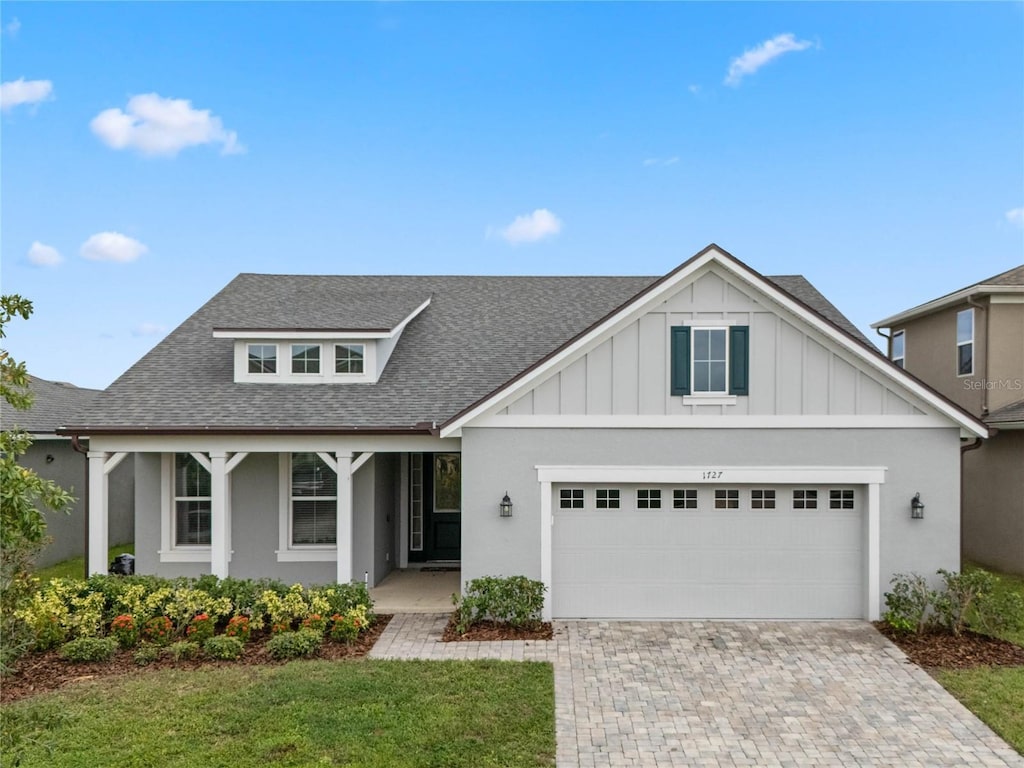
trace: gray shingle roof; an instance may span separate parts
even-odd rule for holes
[[[1024,423],[1024,398],[1022,400],[1009,404],[989,413],[983,420],[985,423],[998,428],[1001,424],[1018,423]]]
[[[77,431],[130,430],[284,430],[411,429],[424,422],[442,423],[496,389],[634,297],[658,278],[648,277],[311,276],[242,274],[237,277],[101,394],[79,417],[67,423]],[[215,327],[367,327],[400,321],[429,295],[431,304],[407,326],[377,384],[291,385],[233,382],[233,340],[211,336]],[[803,278],[786,276],[779,285],[863,340],[855,328]],[[380,308],[394,296],[392,308]]]
[[[783,276],[771,276],[766,278],[777,286],[808,306],[868,347],[873,351],[877,351],[873,344],[830,302],[808,281],[801,275],[787,275]]]
[[[36,434],[52,433],[59,427],[80,416],[86,406],[99,395],[99,390],[80,388],[66,382],[53,382],[29,375],[29,390],[34,396],[33,406],[25,411],[14,409],[0,397],[0,421],[4,430],[17,428]]]

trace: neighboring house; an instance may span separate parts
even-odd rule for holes
[[[69,558],[84,555],[86,550],[86,524],[84,510],[86,459],[83,454],[75,451],[69,437],[56,435],[56,429],[74,418],[98,394],[98,390],[80,388],[66,382],[53,382],[29,376],[29,390],[34,398],[32,407],[25,411],[12,409],[6,401],[0,402],[0,418],[3,430],[20,429],[32,434],[33,442],[26,454],[19,459],[20,464],[55,482],[77,498],[68,514],[44,510],[49,541],[36,559],[36,566],[44,567]],[[111,501],[109,508],[111,544],[132,542],[134,534],[134,495],[131,464],[127,463],[110,477]]]
[[[963,461],[963,556],[995,569],[1024,575],[1024,264],[878,322],[872,327],[889,330],[889,358],[990,426],[992,436],[982,444],[965,446]]]
[[[767,278],[712,245],[663,277],[489,277],[240,275],[113,384],[63,433],[89,434],[94,567],[101,568],[106,468],[134,453],[136,472],[136,564],[139,572],[276,578],[309,582],[362,579],[374,586],[392,569],[417,561],[459,561],[463,578],[518,573],[547,583],[547,617],[641,617],[876,618],[892,573],[959,567],[959,447],[961,435],[986,436],[985,425],[893,366],[801,276]],[[911,500],[918,491],[927,508],[924,519],[911,519]]]

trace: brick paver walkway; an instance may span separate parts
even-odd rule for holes
[[[440,638],[448,615],[396,615],[370,654],[378,658],[475,659],[480,658],[551,661],[555,670],[557,754],[558,767],[643,766],[891,766],[1024,766],[1022,758],[867,623],[853,622],[557,622],[554,641],[441,643]]]

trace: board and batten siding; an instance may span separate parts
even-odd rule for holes
[[[853,364],[852,358],[827,338],[766,299],[759,300],[752,289],[743,290],[710,270],[680,289],[674,295],[498,411],[497,415],[867,415],[916,415],[924,413],[908,393],[895,391]],[[750,395],[737,397],[731,405],[702,405],[670,394],[670,328],[676,325],[748,325],[750,329]]]

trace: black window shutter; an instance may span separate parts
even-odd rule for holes
[[[749,395],[749,326],[730,326],[729,331],[729,394],[736,395]]]
[[[673,395],[690,395],[690,328],[685,326],[672,326],[671,331],[671,393]]]

